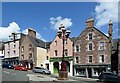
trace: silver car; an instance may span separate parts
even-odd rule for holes
[[[50,76],[51,72],[47,69],[39,67],[35,67],[31,70],[35,73],[36,73],[49,74]]]

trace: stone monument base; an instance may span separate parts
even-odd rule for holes
[[[59,73],[58,80],[68,80],[68,72],[66,71],[61,71],[60,69]]]

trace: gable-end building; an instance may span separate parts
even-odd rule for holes
[[[93,77],[98,76],[100,72],[106,71],[110,71],[111,65],[111,42],[110,38],[112,38],[112,23],[110,20],[109,27],[109,36],[107,36],[99,30],[98,29],[94,27],[94,19],[91,18],[86,21],[86,27],[82,32],[76,39],[74,42],[74,75],[77,75],[85,77],[91,77],[89,78]]]

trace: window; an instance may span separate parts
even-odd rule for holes
[[[92,50],[92,43],[89,43],[89,50]]]
[[[68,50],[66,48],[64,52],[66,57],[67,55],[68,57]]]
[[[15,48],[17,46],[14,44],[13,48]]]
[[[24,46],[21,47],[21,52],[24,52]]]
[[[24,59],[24,55],[21,55],[21,59]]]
[[[29,54],[29,59],[33,58],[32,57],[32,53]]]
[[[47,53],[49,53],[50,49],[47,49]]]
[[[79,52],[79,45],[76,45],[76,52]]]
[[[67,38],[65,41],[65,44],[67,44]]]
[[[92,40],[92,33],[89,33],[89,40]]]
[[[54,56],[57,56],[57,50],[54,51]]]
[[[15,49],[14,52],[13,50],[14,54],[16,53]]]
[[[88,63],[92,63],[92,56],[88,56]]]
[[[100,55],[99,58],[99,62],[102,63],[104,62],[104,55]]]
[[[46,57],[47,61],[49,58],[47,55]]]
[[[10,52],[8,50],[8,55],[10,55]]]
[[[29,45],[29,51],[33,50],[32,49],[32,45]]]
[[[100,42],[99,45],[99,50],[104,50],[104,42]]]
[[[79,63],[79,57],[76,57],[76,63]]]
[[[57,41],[55,41],[55,46],[57,46]]]

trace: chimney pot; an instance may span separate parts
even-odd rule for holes
[[[86,24],[86,28],[90,28],[94,27],[94,19],[93,18],[89,18],[88,20],[87,18]]]

